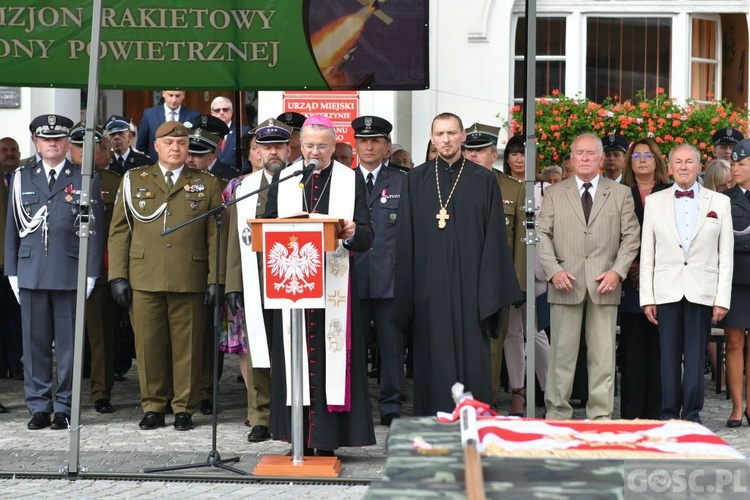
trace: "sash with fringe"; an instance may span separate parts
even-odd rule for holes
[[[253,368],[270,368],[270,359],[264,320],[260,286],[257,254],[251,250],[252,235],[246,220],[256,218],[258,195],[256,194],[236,204],[236,222],[240,238],[240,251],[242,267],[243,292],[244,300],[244,322],[248,337],[248,344]],[[263,170],[259,170],[243,179],[237,186],[235,192],[235,199],[260,188],[264,175]]]
[[[350,410],[350,363],[351,333],[349,271],[349,251],[338,241],[337,250],[325,254],[325,295],[327,299],[325,311],[325,341],[326,401],[330,412],[345,412]],[[353,220],[355,201],[355,171],[337,162],[333,162],[330,184],[328,216],[349,220]],[[303,206],[303,191],[296,182],[279,183],[278,198],[278,217],[281,218],[299,213]],[[284,344],[287,373],[287,388],[291,388],[290,354],[290,313],[286,309],[283,313]],[[309,394],[307,347],[303,352],[304,394]],[[301,160],[284,170],[293,171],[302,168]],[[291,405],[291,391],[287,389],[287,405]],[[303,327],[303,340],[307,337]]]

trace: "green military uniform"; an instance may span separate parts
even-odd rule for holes
[[[91,352],[91,401],[95,402],[104,399],[110,399],[114,380],[114,361],[113,342],[115,322],[114,314],[116,305],[110,291],[107,275],[108,269],[107,257],[105,252],[105,262],[94,289],[88,299],[86,310],[86,329]],[[121,175],[109,170],[98,170],[101,182],[101,189],[105,212],[105,233],[109,234],[117,191],[121,181]]]
[[[249,354],[247,362],[247,392],[248,410],[247,417],[251,427],[258,425],[270,427],[270,368],[252,368],[252,354]],[[236,205],[232,205],[230,218],[229,240],[227,254],[227,292],[239,292],[243,290],[239,232],[236,220],[237,216]],[[257,195],[256,218],[262,218],[265,213],[267,200],[268,190],[264,190]],[[273,316],[271,310],[264,309],[263,312],[268,344],[270,350]],[[253,175],[261,175],[260,187],[263,188],[269,184],[264,172],[261,171]],[[259,277],[262,291],[264,273],[260,272]],[[262,254],[258,254],[259,267],[262,267]]]
[[[224,281],[224,268],[215,269],[216,245],[216,228],[213,221],[204,219],[162,238],[161,231],[187,221],[222,203],[220,181],[208,173],[184,167],[173,181],[173,187],[169,190],[159,164],[129,170],[124,176],[115,205],[109,239],[109,279],[127,279],[133,290],[131,318],[135,336],[142,405],[145,412],[165,413],[171,387],[174,391],[172,407],[176,413],[193,413],[198,402],[206,315],[204,296],[207,285]],[[225,247],[226,237],[221,239],[221,246]]]
[[[209,306],[207,310],[203,343],[203,357],[199,396],[200,402],[212,400],[213,396],[214,350],[214,344],[219,341],[215,338],[214,315],[214,306]],[[220,177],[215,178],[219,180],[221,190],[223,191],[228,181]],[[222,220],[222,227],[229,224],[228,212],[225,212],[225,216]],[[223,362],[223,353],[219,353],[219,367]],[[221,261],[226,263],[226,251],[221,256]],[[208,411],[204,414],[211,414]]]
[[[506,229],[511,254],[519,283],[522,290],[526,291],[526,245],[522,240],[525,234],[525,214],[523,210],[525,199],[525,187],[522,181],[498,171],[495,172],[500,188],[505,215]],[[500,338],[491,340],[491,369],[493,396],[493,404],[497,404],[497,396],[499,390],[503,359],[503,346],[508,327],[509,314],[505,313]]]

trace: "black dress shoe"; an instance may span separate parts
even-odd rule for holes
[[[51,422],[50,413],[46,412],[38,412],[33,414],[33,415],[27,426],[31,430],[38,430],[43,429],[50,426]]]
[[[271,435],[269,431],[269,427],[261,425],[255,425],[252,429],[248,435],[248,442],[254,443],[266,441],[271,439]]]
[[[156,412],[146,412],[139,424],[140,430],[152,430],[165,425],[164,414]]]
[[[742,423],[742,418],[738,419],[728,419],[726,422],[726,427],[731,428],[737,428],[741,427]]]
[[[183,412],[179,412],[175,414],[174,427],[177,431],[182,431],[191,430],[193,427],[192,419],[189,413]]]
[[[386,425],[384,426],[390,427],[393,420],[400,418],[400,415],[397,413],[389,413],[382,416],[380,422],[381,425]]]
[[[50,426],[51,429],[56,430],[60,430],[67,429],[69,425],[70,419],[70,414],[61,412],[56,412]]]
[[[0,413],[6,413],[7,411],[7,410],[1,403],[0,405]]]
[[[202,415],[211,415],[213,411],[213,405],[212,400],[208,399],[204,399],[200,401],[199,402],[199,410]]]
[[[102,414],[109,413],[113,413],[114,411],[109,399],[105,398],[101,398],[94,402],[95,411]]]

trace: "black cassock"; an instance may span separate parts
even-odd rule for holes
[[[410,171],[402,187],[397,229],[396,272],[393,323],[404,332],[412,325],[414,334],[414,415],[433,415],[438,411],[452,411],[455,406],[451,394],[451,386],[458,381],[479,400],[491,404],[490,349],[490,336],[498,333],[503,307],[520,299],[521,295],[508,245],[501,194],[494,173],[467,160],[450,202],[446,201],[464,160],[462,156],[451,166],[441,158],[437,161],[443,203],[447,203],[448,218],[445,228],[440,229],[436,217],[440,209],[437,191],[435,160],[428,162]]]
[[[375,439],[366,367],[365,349],[361,327],[357,289],[353,258],[349,257],[351,338],[352,342],[350,353],[351,407],[349,412],[329,412],[326,404],[325,341],[325,309],[307,309],[303,311],[306,333],[311,405],[303,409],[305,447],[326,450],[332,450],[342,447],[366,446],[375,444]],[[283,344],[281,311],[274,311],[273,345],[271,355],[271,391],[270,430],[275,440],[291,441],[291,407],[287,406],[285,361]],[[354,216],[357,229],[347,248],[355,253],[369,250],[373,240],[372,230],[367,223],[369,219],[365,195],[366,190],[362,176],[357,175]],[[324,214],[328,212],[330,189],[327,181],[333,169],[329,166],[311,177],[305,190],[305,205],[299,209]],[[272,187],[269,191],[265,218],[277,217],[277,187]],[[282,170],[281,177],[289,175]],[[299,182],[296,178],[286,182]],[[280,178],[278,173],[273,180]]]

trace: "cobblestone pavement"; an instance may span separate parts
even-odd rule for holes
[[[52,430],[30,431],[25,427],[30,416],[23,405],[23,382],[5,379],[0,380],[0,401],[9,411],[0,417],[0,498],[48,497],[79,498],[174,497],[187,494],[193,497],[242,496],[262,494],[264,498],[302,498],[324,496],[328,499],[351,499],[364,497],[368,482],[379,479],[384,473],[387,428],[378,424],[375,381],[371,378],[371,389],[377,445],[363,448],[345,448],[336,452],[344,465],[339,482],[289,481],[279,480],[258,482],[253,476],[239,476],[214,467],[197,468],[172,473],[169,477],[157,474],[152,481],[135,476],[145,468],[205,462],[211,449],[211,416],[194,415],[195,430],[176,432],[168,415],[166,427],[151,431],[139,431],[138,424],[142,414],[139,402],[137,377],[134,366],[124,382],[116,382],[112,401],[117,412],[110,414],[97,414],[88,398],[88,380],[84,380],[84,396],[81,418],[79,463],[81,467],[77,480],[71,480],[59,471],[68,464],[69,432]],[[222,458],[239,457],[240,461],[233,465],[249,473],[263,455],[282,455],[290,449],[289,444],[272,441],[252,445],[246,439],[249,429],[243,425],[246,411],[245,386],[235,380],[239,372],[236,357],[227,355],[219,395],[217,449]],[[706,376],[706,405],[701,415],[705,425],[746,456],[750,456],[750,428],[729,429],[724,426],[732,404],[723,396],[714,394],[713,382]],[[407,399],[403,415],[411,414],[411,381],[407,381]],[[501,402],[505,411],[509,408],[510,394],[502,391]],[[584,418],[584,410],[576,409],[575,418]],[[537,415],[541,416],[543,408],[537,407]],[[615,418],[620,413],[617,400]],[[22,477],[13,478],[12,473],[19,473]],[[105,476],[121,478],[112,481]]]

